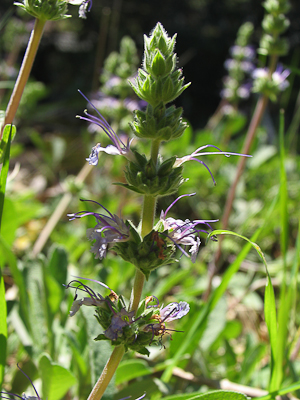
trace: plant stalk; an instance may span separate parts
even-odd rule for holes
[[[22,63],[14,88],[7,107],[6,112],[4,123],[1,132],[0,137],[0,141],[2,138],[2,134],[4,126],[8,124],[12,124],[22,96],[24,89],[29,77],[32,67],[43,32],[46,20],[36,19],[34,27],[32,31]]]
[[[104,393],[116,370],[119,364],[122,359],[125,352],[124,345],[120,345],[115,347],[102,373],[94,387],[87,400],[100,400]]]

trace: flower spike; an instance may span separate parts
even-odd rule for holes
[[[98,161],[99,153],[104,152],[111,155],[121,155],[125,156],[129,160],[134,160],[134,157],[130,149],[130,145],[133,139],[128,139],[125,145],[118,135],[117,135],[109,124],[92,103],[80,90],[78,90],[88,103],[96,112],[99,115],[97,116],[88,113],[86,109],[84,112],[85,116],[76,116],[80,119],[85,120],[91,123],[99,126],[107,135],[113,143],[113,145],[109,145],[106,147],[101,147],[100,143],[93,147],[90,156],[86,159],[90,165],[97,165]]]

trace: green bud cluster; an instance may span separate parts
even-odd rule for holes
[[[136,266],[145,276],[148,279],[152,271],[163,265],[169,264],[176,261],[171,257],[174,255],[176,248],[166,237],[167,232],[160,232],[153,230],[142,239],[137,231],[132,226],[130,230],[131,234],[131,237],[129,241],[116,243],[113,247],[113,250],[126,261],[128,261]]]
[[[239,29],[237,33],[237,36],[235,44],[239,46],[240,46],[244,47],[248,45],[251,37],[253,33],[254,27],[252,23],[251,22],[247,22],[243,24],[242,24]]]
[[[277,56],[285,55],[288,51],[288,44],[286,39],[278,37],[281,35],[287,30],[290,24],[289,20],[285,15],[289,10],[290,6],[288,0],[266,0],[263,5],[267,13],[266,14],[263,20],[262,25],[264,32],[261,39],[260,43],[260,47],[257,52],[264,55],[279,55]]]
[[[156,107],[152,107],[149,103],[146,112],[138,110],[134,111],[134,123],[129,123],[135,135],[140,138],[157,139],[166,141],[178,138],[182,135],[187,126],[187,123],[183,122],[181,116],[183,111],[182,108],[177,108],[173,106],[166,108],[162,103]]]
[[[143,63],[143,69],[139,69],[137,78],[130,83],[134,91],[140,98],[146,101],[154,107],[161,103],[166,104],[176,99],[190,84],[184,85],[184,80],[181,69],[176,69],[177,56],[174,52],[176,34],[170,39],[162,25],[158,23],[149,38],[145,35],[145,53]]]
[[[94,340],[98,341],[103,340],[109,341],[113,346],[124,345],[127,352],[130,349],[144,355],[148,355],[150,354],[146,346],[153,343],[155,344],[159,342],[153,339],[153,333],[151,329],[145,329],[148,325],[157,324],[157,320],[152,318],[155,314],[159,314],[159,309],[145,307],[145,301],[142,301],[134,321],[133,318],[135,312],[127,312],[125,306],[124,300],[121,296],[113,301],[107,296],[102,307],[96,307],[95,317],[101,326],[105,331],[97,336]]]
[[[173,168],[176,158],[175,156],[168,159],[162,162],[161,158],[159,156],[157,163],[155,164],[152,159],[148,160],[145,155],[142,155],[135,151],[132,152],[135,154],[136,161],[129,162],[125,169],[125,176],[128,183],[127,184],[117,183],[120,185],[128,189],[144,195],[155,197],[169,195],[175,193],[181,185],[185,181],[182,176],[182,166]]]
[[[51,20],[58,20],[68,18],[72,16],[66,14],[68,10],[68,6],[66,0],[23,0],[23,3],[16,2],[15,5],[23,9],[28,13],[36,18],[44,21]]]

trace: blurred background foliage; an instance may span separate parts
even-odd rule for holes
[[[74,275],[101,280],[129,300],[134,267],[110,253],[101,263],[89,252],[90,244],[86,238],[86,229],[95,225],[92,217],[68,223],[66,213],[85,209],[97,211],[94,205],[79,202],[79,198],[97,200],[112,212],[120,214],[138,224],[142,199],[112,182],[124,182],[123,171],[125,160],[104,154],[83,183],[74,178],[83,166],[92,146],[100,140],[102,145],[109,144],[103,136],[74,117],[87,106],[78,89],[90,98],[117,131],[129,132],[128,123],[132,110],[142,106],[126,83],[141,63],[144,33],[148,34],[159,20],[170,34],[178,33],[176,50],[187,81],[193,83],[175,103],[182,107],[189,126],[182,138],[164,145],[162,154],[183,156],[206,144],[211,144],[232,152],[239,152],[257,99],[254,95],[242,102],[235,113],[218,116],[225,61],[241,24],[250,20],[254,25],[253,45],[257,47],[260,36],[260,26],[264,11],[260,0],[204,0],[170,1],[127,0],[95,1],[85,21],[77,17],[78,8],[69,7],[74,18],[56,22],[48,22],[16,120],[18,132],[11,148],[11,172],[8,183],[2,231],[8,247],[0,253],[7,292],[9,329],[7,369],[4,387],[12,393],[30,392],[27,381],[16,368],[17,361],[36,383],[43,399],[58,400],[64,396],[85,399],[110,354],[109,345],[91,340],[100,332],[92,310],[85,310],[73,319],[67,317],[74,295],[62,287]],[[174,333],[172,342],[167,339],[162,348],[153,348],[149,359],[136,359],[129,353],[117,373],[118,399],[130,394],[135,398],[147,390],[147,397],[154,399],[179,392],[202,391],[224,378],[246,385],[267,389],[269,372],[268,337],[263,318],[264,268],[255,252],[250,252],[231,281],[224,296],[210,315],[202,337],[191,341],[189,351],[180,361],[173,379],[167,384],[159,380],[167,359],[173,356],[185,333]],[[286,261],[288,277],[297,257],[296,240],[300,213],[299,100],[300,22],[300,2],[292,0],[291,25],[287,33],[291,52],[280,61],[292,70],[290,87],[276,103],[269,104],[252,150],[253,158],[247,162],[247,168],[240,181],[229,228],[249,238],[260,228],[264,227],[257,241],[266,256],[277,296]],[[155,295],[163,302],[185,300],[191,303],[189,318],[177,324],[175,329],[187,331],[202,309],[208,287],[210,266],[218,245],[210,242],[207,246],[203,237],[203,246],[195,266],[182,257],[178,266],[165,266],[154,272],[145,286],[145,293]],[[181,188],[179,194],[197,192],[197,196],[182,200],[173,207],[172,215],[182,219],[221,219],[228,189],[234,177],[237,157],[228,159],[220,155],[205,158],[217,182],[215,187],[206,169],[194,162],[185,164],[184,177],[189,179]],[[10,0],[2,0],[0,6],[0,109],[5,110],[33,24],[32,18],[15,9]],[[283,254],[280,247],[280,202],[275,204],[267,221],[266,216],[280,189],[280,170],[278,124],[280,107],[286,109],[285,164],[287,181],[288,251]],[[300,376],[300,364],[295,353],[299,339],[299,309],[295,296],[290,316],[284,385],[290,384]],[[42,229],[66,193],[71,194],[69,205],[41,252],[33,257],[32,249]],[[240,252],[244,244],[235,238],[226,237],[223,242],[220,269],[212,281],[212,287],[218,287],[222,275]],[[165,197],[158,202],[158,211],[166,209],[172,200]],[[110,398],[115,391],[113,382],[106,395]],[[140,148],[148,151],[146,144],[139,143]],[[184,375],[183,369],[192,373],[192,377]]]

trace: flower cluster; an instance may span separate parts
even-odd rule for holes
[[[122,297],[117,296],[108,286],[98,281],[89,279],[110,290],[110,294],[105,297],[95,292],[88,286],[77,280],[71,281],[65,288],[75,288],[75,297],[70,312],[70,316],[74,316],[81,306],[95,306],[97,320],[104,331],[95,338],[95,340],[109,340],[113,346],[117,345],[124,344],[126,349],[131,349],[139,352],[143,354],[149,355],[149,350],[145,347],[154,343],[159,343],[162,337],[165,333],[169,333],[170,329],[166,328],[166,323],[179,319],[186,315],[189,311],[189,306],[187,302],[171,303],[165,307],[159,307],[159,301],[153,296],[149,296],[141,302],[137,311],[132,311],[128,310]],[[89,296],[78,299],[78,291],[82,291]],[[159,341],[155,340],[155,336],[161,337]],[[154,301],[157,303],[153,305],[149,304]]]
[[[289,83],[287,79],[290,74],[290,69],[283,69],[282,65],[278,65],[276,70],[271,74],[268,68],[258,68],[254,70],[252,75],[254,79],[253,88],[253,92],[258,92],[263,94],[269,97],[271,101],[276,101],[278,94],[282,91],[289,87]]]
[[[231,58],[226,60],[224,65],[228,72],[228,75],[223,80],[224,87],[221,93],[221,97],[225,99],[230,103],[236,105],[240,99],[245,99],[250,96],[251,88],[251,83],[249,80],[249,76],[255,67],[253,62],[256,55],[254,48],[248,44],[248,42],[253,30],[253,26],[250,22],[242,25],[237,35],[236,44],[230,48],[230,52]]]

